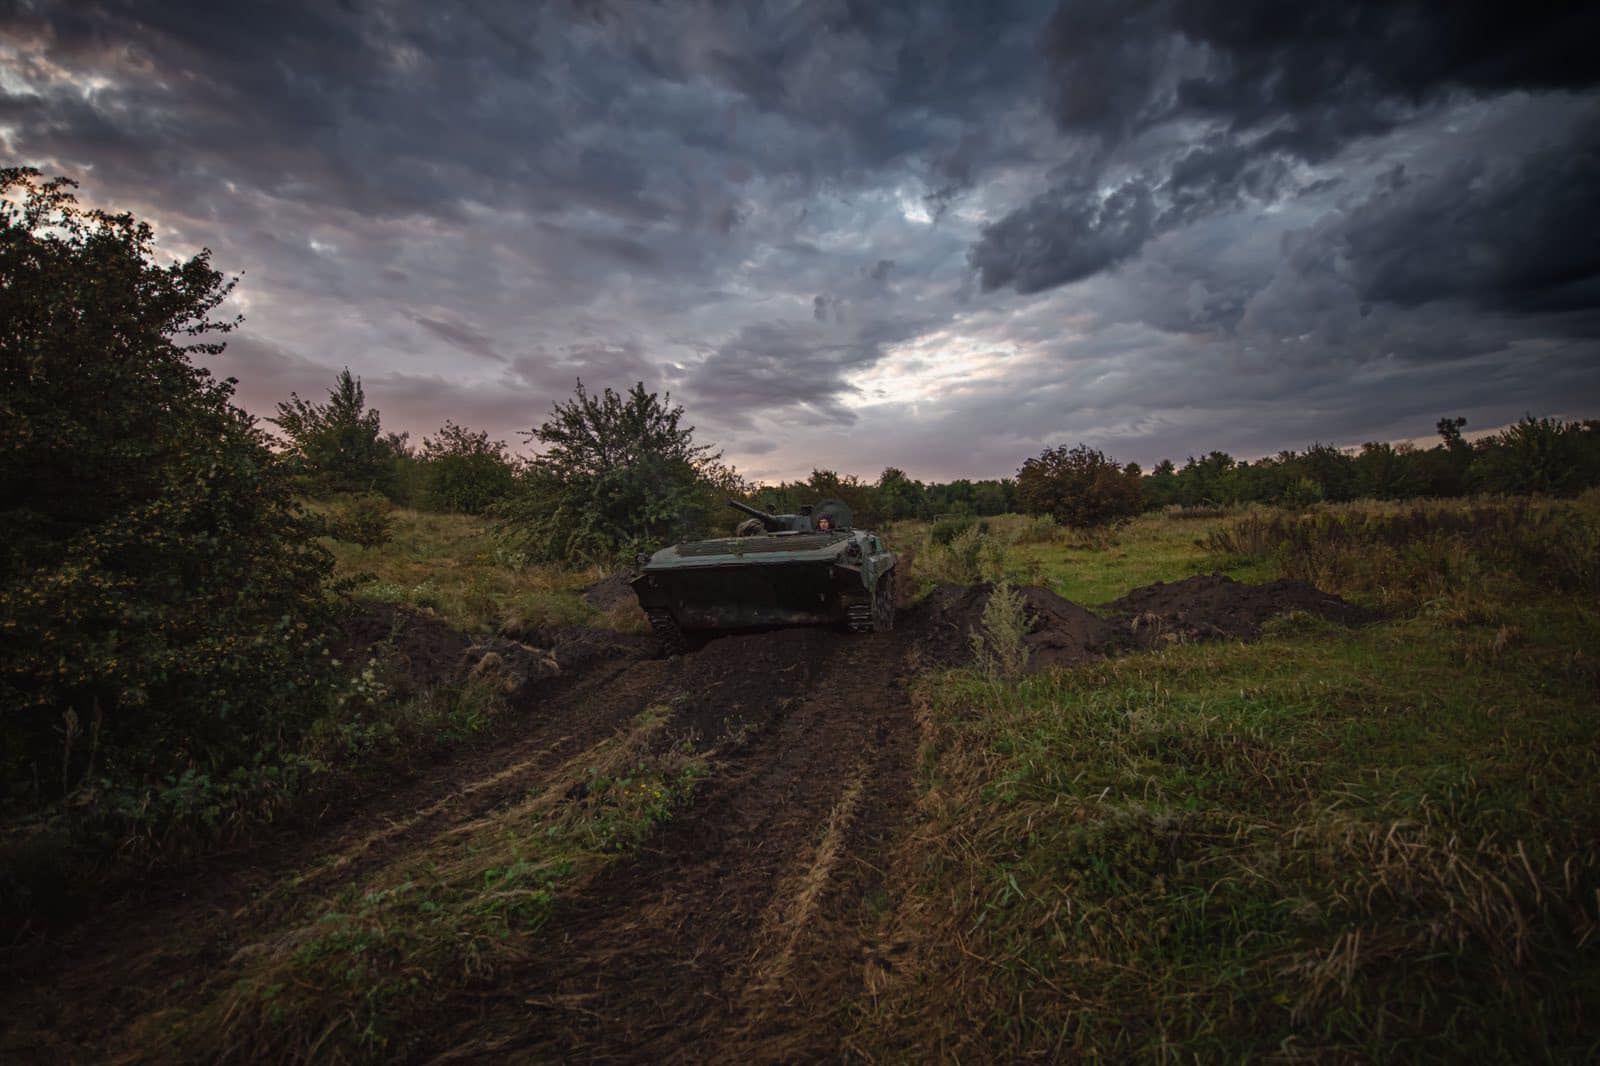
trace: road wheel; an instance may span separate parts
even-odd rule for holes
[[[895,571],[891,569],[879,577],[873,596],[872,627],[874,631],[882,632],[892,630],[895,616]]]
[[[647,616],[653,630],[660,641],[664,653],[669,656],[683,654],[688,650],[688,643],[682,630],[668,611],[658,610],[647,611]]]

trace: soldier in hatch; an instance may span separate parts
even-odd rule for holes
[[[832,517],[827,514],[823,514],[817,520],[816,527],[818,531],[825,532],[832,531],[833,527]]]

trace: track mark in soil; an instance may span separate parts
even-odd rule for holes
[[[846,832],[855,814],[863,793],[868,764],[864,759],[851,775],[843,793],[833,806],[812,861],[792,884],[780,888],[754,940],[757,947],[750,982],[746,987],[747,998],[771,991],[777,980],[788,973],[799,940],[816,911],[821,896],[833,874],[845,841]],[[778,950],[762,957],[762,946],[778,944]]]
[[[759,650],[768,668],[810,676],[795,701],[745,725],[742,744],[730,749],[688,810],[662,828],[640,855],[599,875],[543,935],[550,948],[535,968],[496,976],[493,986],[469,990],[441,1012],[454,1023],[414,1049],[419,1058],[441,1061],[509,1056],[607,1061],[713,1060],[755,1049],[781,1056],[830,1045],[838,1010],[863,987],[863,966],[876,917],[867,901],[881,886],[888,850],[910,811],[916,730],[900,680],[906,646],[891,633],[856,639],[825,631],[800,631],[785,638],[787,653],[773,657],[773,643],[744,638],[715,642],[699,655],[738,660]],[[691,703],[683,717],[707,721],[718,709]],[[721,690],[727,699],[742,695],[738,683]],[[687,672],[686,679],[713,665],[708,660]]]

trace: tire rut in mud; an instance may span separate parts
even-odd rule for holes
[[[861,637],[812,630],[716,640],[697,655],[710,664],[726,658],[735,701],[743,679],[773,693],[774,679],[743,662],[755,650],[792,681],[791,700],[731,725],[741,744],[722,757],[690,809],[662,829],[638,856],[603,873],[543,936],[549,950],[537,965],[506,974],[454,1003],[428,1043],[411,1049],[418,1061],[457,1061],[508,1056],[593,1061],[707,1060],[751,1054],[762,1060],[789,1058],[836,1045],[847,1024],[837,1015],[856,999],[882,902],[884,859],[912,809],[916,727],[901,681],[906,645],[892,633]],[[723,700],[692,700],[684,710],[705,720]]]

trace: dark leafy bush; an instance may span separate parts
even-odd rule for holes
[[[70,794],[79,810],[136,809],[198,774],[220,779],[234,768],[254,764],[326,706],[334,681],[325,643],[331,621],[323,586],[332,564],[253,419],[231,404],[232,382],[216,380],[189,357],[220,353],[221,343],[175,343],[176,339],[227,331],[233,323],[209,318],[232,286],[211,266],[208,251],[169,266],[156,265],[151,228],[129,215],[82,210],[64,180],[41,182],[33,170],[0,173],[0,532],[0,692],[4,801],[11,813],[42,809]]]
[[[335,538],[367,548],[377,547],[391,541],[393,530],[392,506],[385,498],[373,495],[364,495],[350,499],[333,512],[328,521],[328,533]]]
[[[722,514],[718,496],[743,489],[736,475],[720,463],[720,454],[693,441],[693,427],[681,425],[683,409],[638,383],[623,396],[607,388],[601,395],[590,395],[580,381],[571,400],[556,403],[549,419],[526,436],[544,449],[521,472],[515,492],[496,508],[504,533],[527,548],[533,559],[565,563],[613,563],[637,552],[705,533],[713,513]]]
[[[1101,526],[1137,514],[1143,507],[1140,472],[1136,466],[1122,467],[1103,453],[1081,444],[1070,449],[1064,447],[1048,448],[1037,457],[1027,460],[1020,469],[1016,481],[1019,501],[1025,513],[1050,516],[1063,525],[1080,528]]]
[[[420,457],[424,472],[423,504],[432,510],[480,514],[508,496],[515,486],[516,466],[502,441],[491,441],[485,431],[472,431],[447,420],[436,436],[425,438]]]
[[[972,515],[957,514],[941,516],[936,519],[929,528],[929,539],[933,545],[946,546],[970,529],[978,525],[978,520]]]

